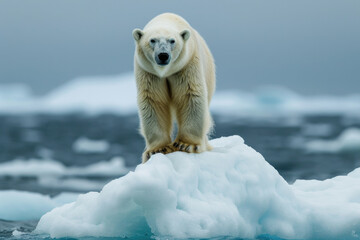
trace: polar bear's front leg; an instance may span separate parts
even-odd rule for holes
[[[181,108],[177,110],[178,127],[179,127],[177,136],[172,146],[177,150],[192,153],[199,153],[204,151],[209,150],[208,143],[207,133],[209,128],[209,118],[206,99],[198,96],[189,96],[186,102],[185,101],[187,107]]]
[[[178,81],[178,85],[176,87],[177,93],[174,97],[178,127],[178,134],[172,145],[176,150],[193,153],[198,153],[212,149],[208,143],[208,139],[207,135],[212,123],[208,107],[207,94],[206,92],[205,81],[196,78],[196,74],[193,73],[191,76],[195,78],[188,78]],[[186,74],[185,77],[190,76]]]
[[[162,85],[166,84],[160,79],[150,74],[142,72],[144,73],[136,76],[138,92],[138,102],[141,132],[145,139],[146,143],[146,147],[142,157],[142,162],[145,163],[154,153],[169,153],[173,151],[173,149],[169,147],[171,143],[172,119],[170,111],[169,96],[165,86]]]

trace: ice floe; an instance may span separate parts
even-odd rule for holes
[[[288,184],[279,174],[258,152],[246,145],[240,136],[212,139],[213,151],[199,154],[190,154],[179,152],[166,155],[156,154],[145,164],[140,165],[132,172],[107,184],[100,192],[92,192],[82,195],[74,202],[58,207],[47,213],[40,220],[34,233],[48,234],[52,237],[111,236],[129,237],[153,235],[168,238],[206,238],[226,236],[231,237],[252,238],[264,234],[268,234],[284,238],[299,239],[355,239],[360,231],[360,167],[346,176],[341,176],[323,181],[299,180],[292,185]]]
[[[107,161],[103,161],[86,166],[78,167],[74,166],[68,167],[64,165],[60,162],[50,159],[31,159],[25,160],[17,159],[12,161],[0,163],[0,176],[15,176],[24,177],[59,176],[120,176],[125,174],[130,170],[125,165],[124,159],[120,157],[115,157]]]
[[[310,152],[330,153],[349,152],[357,151],[360,152],[360,129],[356,128],[348,128],[343,131],[337,138],[333,139],[320,139],[312,140],[306,143],[305,145],[305,149]]]

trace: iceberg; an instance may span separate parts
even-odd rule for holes
[[[269,163],[265,160],[261,154],[245,144],[243,139],[239,135],[211,140],[214,150],[198,154],[175,152],[167,155],[156,154],[145,164],[140,165],[126,175],[110,182],[99,192],[91,192],[79,196],[76,201],[56,208],[42,216],[34,232],[38,234],[47,234],[54,238],[67,237],[145,237],[154,236],[160,238],[209,238],[225,236],[229,237],[252,238],[266,234],[283,238],[310,239],[356,239],[360,231],[360,167],[346,176],[340,176],[323,181],[299,180],[290,186]]]

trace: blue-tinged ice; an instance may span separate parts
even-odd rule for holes
[[[53,198],[49,196],[31,192],[12,190],[0,190],[0,219],[8,220],[12,221],[25,220],[34,220],[39,219],[42,215],[56,207],[62,205],[66,203],[72,202],[77,199],[78,194],[72,193],[63,193]]]
[[[267,234],[289,239],[357,239],[360,229],[360,168],[355,170],[348,175],[337,177],[323,181],[297,181],[290,186],[279,174],[258,152],[246,145],[240,136],[212,139],[213,151],[199,154],[190,154],[179,152],[166,155],[156,154],[145,164],[140,165],[132,172],[107,184],[101,191],[80,195],[76,201],[54,209],[41,218],[35,231],[37,233],[48,234],[52,237],[113,236],[139,237],[152,234],[159,237],[186,238],[209,238],[221,236],[251,238]]]

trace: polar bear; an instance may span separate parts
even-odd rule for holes
[[[199,153],[211,149],[208,140],[208,135],[212,128],[213,122],[209,110],[209,105],[215,89],[215,66],[213,57],[206,43],[197,31],[190,26],[188,22],[178,15],[170,13],[164,13],[153,18],[142,30],[134,29],[133,34],[136,44],[134,59],[134,67],[137,89],[137,97],[140,121],[140,130],[146,142],[146,147],[142,157],[143,164],[155,153],[168,153],[176,151],[182,151],[192,153]],[[178,130],[176,138],[172,142],[173,120],[176,120]]]

